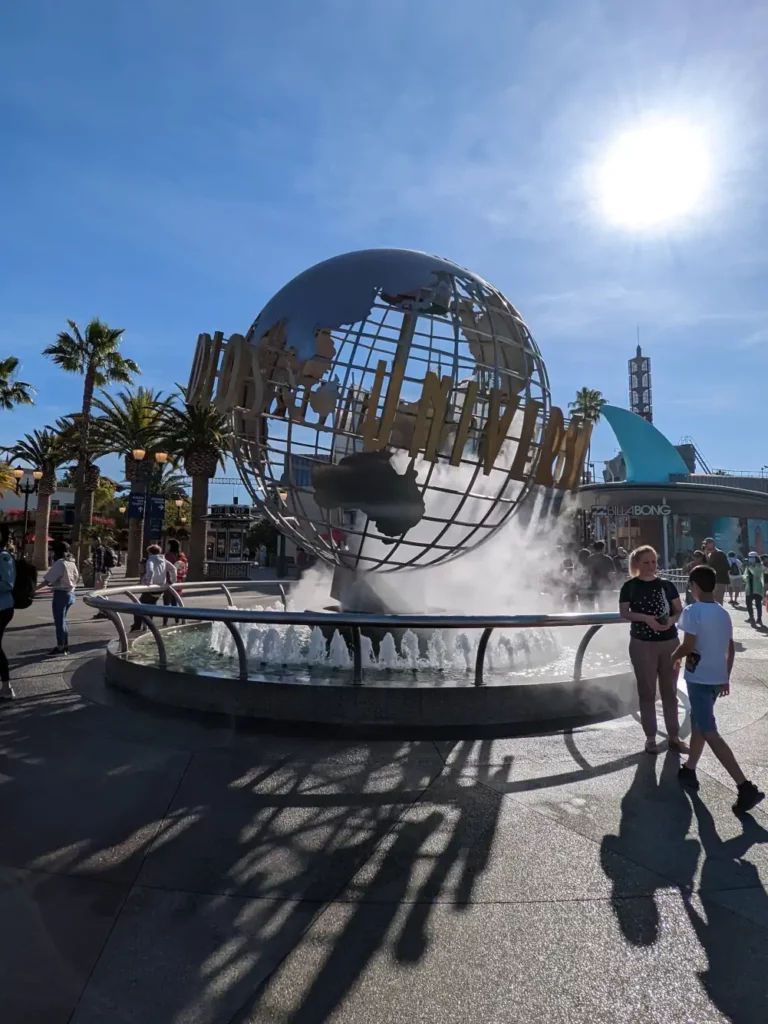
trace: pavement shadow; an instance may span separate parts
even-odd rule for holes
[[[713,1003],[734,1024],[753,1024],[764,1020],[768,998],[768,943],[765,929],[768,924],[768,896],[755,866],[743,859],[748,850],[756,843],[768,843],[768,832],[750,814],[740,817],[742,834],[724,841],[720,839],[711,813],[697,793],[691,793],[690,798],[697,821],[704,857],[698,895],[704,913],[700,913],[689,894],[683,897],[688,917],[708,960],[708,969],[699,973],[700,980]],[[744,890],[748,908],[748,918],[727,908],[721,895],[714,895],[718,888],[722,894],[721,874],[725,862],[733,883],[725,895],[732,897]]]
[[[668,751],[657,778],[657,757],[641,754],[632,783],[621,801],[621,817],[618,835],[606,834],[601,842],[601,863],[604,871],[613,883],[612,908],[624,936],[633,946],[651,946],[659,938],[659,915],[654,894],[641,897],[620,896],[622,876],[615,874],[617,864],[624,858],[654,872],[659,878],[658,889],[667,889],[673,885],[686,894],[692,890],[700,849],[699,841],[687,836],[692,819],[691,807],[677,781],[679,757]]]
[[[40,972],[66,979],[67,1016],[77,1006],[84,1019],[123,1021],[186,1019],[195,1007],[206,1006],[207,1019],[244,1020],[260,1002],[269,980],[319,915],[343,894],[366,863],[376,863],[369,880],[358,886],[350,919],[330,940],[316,978],[310,983],[294,1019],[318,1024],[331,1016],[389,936],[408,890],[418,885],[418,896],[394,940],[396,958],[413,963],[426,954],[431,908],[458,867],[457,903],[468,903],[493,843],[502,796],[483,784],[483,771],[496,785],[508,777],[509,765],[481,770],[475,783],[464,782],[461,801],[446,795],[409,818],[436,778],[459,778],[464,760],[446,769],[432,742],[404,741],[378,745],[263,737],[263,747],[220,749],[190,753],[109,735],[109,712],[68,692],[21,701],[0,712],[0,814],[5,825],[0,840],[0,865],[35,871],[34,914],[40,949],[47,949]],[[74,971],[58,893],[63,879],[113,888],[114,926],[88,966]],[[23,1004],[28,1021],[59,1019],[63,1008],[35,1011],[34,999],[54,999],[55,993],[20,992],[11,985],[0,996],[0,1015]],[[188,925],[161,909],[177,897],[187,907]],[[142,964],[139,987],[124,971],[126,961]],[[207,948],[191,957],[187,942],[190,929]],[[445,825],[437,854],[424,848]],[[152,968],[158,943],[163,951],[159,974]],[[222,929],[222,904],[235,909]],[[73,926],[77,934],[88,929],[87,915]],[[467,787],[476,787],[481,800],[468,799]],[[384,882],[388,887],[385,900],[375,896]]]

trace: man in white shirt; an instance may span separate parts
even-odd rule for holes
[[[685,608],[678,624],[685,637],[671,656],[677,668],[685,657],[685,678],[690,702],[692,729],[688,761],[679,771],[680,781],[698,791],[696,767],[706,743],[737,784],[738,796],[732,810],[739,814],[750,810],[765,798],[756,785],[746,779],[730,747],[718,732],[714,714],[715,701],[730,694],[730,677],[735,656],[730,615],[716,600],[715,591],[718,576],[713,568],[702,565],[691,570],[689,580],[694,602]]]

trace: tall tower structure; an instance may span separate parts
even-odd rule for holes
[[[640,416],[649,422],[652,422],[652,391],[650,358],[643,355],[640,344],[638,343],[635,357],[628,360],[630,411]]]

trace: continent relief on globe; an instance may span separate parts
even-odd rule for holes
[[[412,461],[403,474],[399,474],[391,464],[391,452],[384,449],[377,451],[352,453],[336,464],[318,464],[311,470],[316,503],[323,509],[361,510],[373,520],[379,532],[386,537],[400,536],[419,523],[425,514],[425,505],[417,483],[417,475]]]

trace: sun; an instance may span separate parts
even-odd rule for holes
[[[651,231],[666,227],[694,213],[701,207],[710,184],[711,158],[706,135],[699,127],[681,120],[665,119],[643,123],[622,133],[615,138],[597,166],[596,181],[597,198],[604,218],[615,226],[638,231]]]

